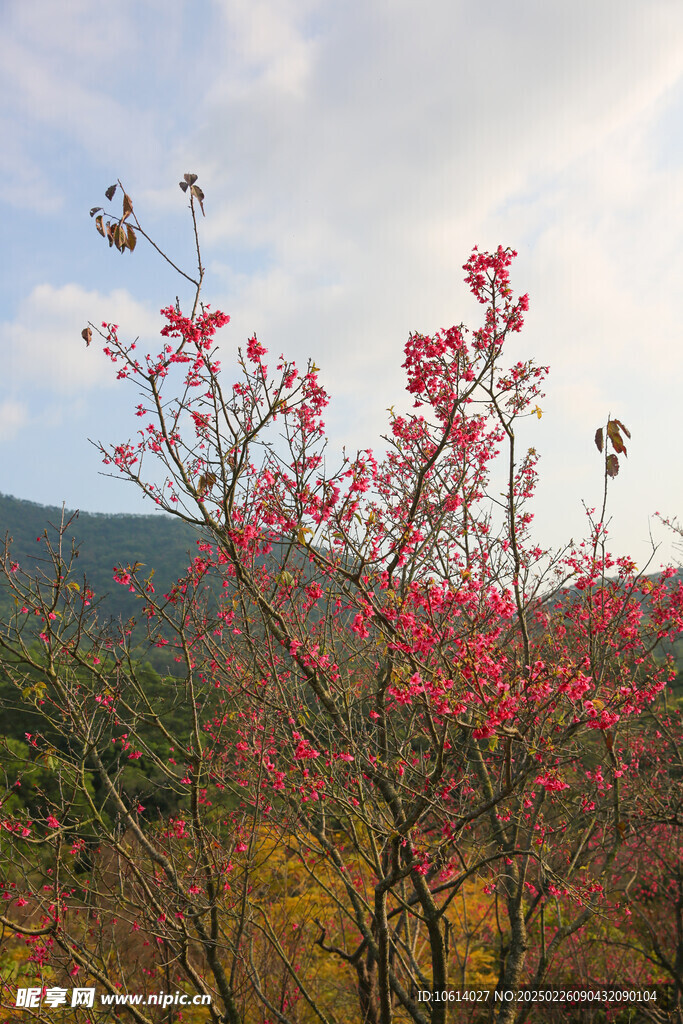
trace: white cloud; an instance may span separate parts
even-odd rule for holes
[[[309,77],[315,46],[304,30],[307,19],[318,5],[314,3],[288,0],[220,0],[216,5],[222,23],[224,44],[235,61],[226,62],[228,73],[218,74],[218,82],[211,91],[211,98],[238,98],[256,89],[303,98]]]
[[[73,194],[75,180],[97,168],[109,182],[119,174],[129,182],[147,179],[149,173],[158,181],[167,165],[170,135],[177,137],[178,122],[194,104],[195,80],[209,74],[209,66],[200,59],[192,67],[185,57],[189,22],[197,20],[196,5],[182,2],[170,4],[154,0],[124,0],[107,8],[84,0],[70,0],[57,6],[48,0],[34,0],[29,4],[16,4],[3,11],[3,31],[0,36],[0,114],[8,125],[1,164],[14,187],[5,190],[3,201],[41,212],[54,212]]]
[[[431,317],[433,327],[460,315],[455,301],[463,263],[472,244],[522,243],[555,227],[556,257],[562,259],[562,241],[578,222],[590,236],[597,269],[608,263],[620,229],[638,231],[651,175],[643,113],[657,107],[675,83],[680,55],[681,16],[671,4],[648,5],[647,18],[640,3],[612,6],[517,3],[480,13],[470,6],[433,4],[419,10],[412,5],[347,5],[316,32],[304,94],[296,95],[265,86],[266,70],[253,80],[254,48],[263,65],[277,67],[279,50],[269,43],[268,26],[290,16],[281,36],[291,48],[305,47],[310,26],[285,4],[260,5],[240,34],[240,18],[232,18],[232,59],[220,67],[195,139],[200,163],[211,165],[206,184],[210,214],[206,234],[212,251],[235,251],[234,274],[245,249],[267,252],[272,269],[255,273],[253,287],[265,301],[261,322],[269,322],[271,282],[287,279],[287,296],[280,296],[281,323],[289,319],[288,306],[299,306],[297,337],[312,337],[311,324],[333,289],[356,331],[351,338],[337,323],[324,325],[333,360],[344,339],[365,353],[378,352],[375,324],[398,320],[417,328],[412,316]],[[504,211],[512,199],[529,192],[543,195],[543,203],[529,203],[515,219]],[[260,18],[266,40],[259,48],[254,42],[253,18]],[[379,352],[389,354],[397,339],[380,339]],[[622,216],[621,225],[604,218],[605,207]],[[635,131],[637,137],[620,153],[618,147]],[[249,303],[243,292],[236,296],[238,306]],[[583,251],[583,274],[591,272]]]
[[[8,441],[13,439],[17,435],[28,420],[28,410],[24,403],[9,399],[11,400],[0,401],[0,441]]]
[[[520,249],[512,284],[532,294],[527,330],[513,344],[514,358],[531,355],[551,366],[538,445],[548,454],[540,472],[549,474],[540,515],[559,538],[582,521],[580,499],[600,490],[600,465],[590,458],[593,432],[610,410],[635,431],[630,462],[612,491],[624,528],[614,539],[647,536],[647,512],[681,502],[680,483],[656,468],[661,437],[675,435],[682,349],[676,295],[680,292],[683,176],[680,167],[660,159],[668,151],[664,123],[679,94],[683,9],[671,2],[567,5],[525,2],[475,8],[471,5],[349,4],[328,19],[300,16],[285,4],[270,5],[274,17],[290,16],[287,30],[308,63],[298,91],[271,87],[266,69],[280,58],[263,43],[257,65],[246,32],[239,36],[207,99],[206,118],[194,137],[200,163],[209,168],[205,181],[211,214],[207,227],[222,303],[233,316],[232,334],[240,339],[254,329],[271,351],[314,356],[336,400],[328,417],[336,441],[363,446],[376,440],[402,387],[402,346],[410,329],[432,330],[464,319],[475,327],[481,312],[465,295],[461,267],[475,241],[487,249],[501,242]],[[243,275],[239,264],[249,249],[268,254],[268,266]]]
[[[0,324],[0,346],[5,354],[5,382],[16,394],[30,386],[71,398],[89,388],[107,386],[115,379],[115,370],[99,350],[98,336],[94,333],[92,346],[88,350],[80,332],[89,323],[115,323],[120,327],[119,338],[134,340],[137,335],[152,339],[162,325],[159,317],[122,290],[114,290],[108,295],[86,290],[73,283],[57,288],[47,283],[35,287],[20,305],[13,321]]]

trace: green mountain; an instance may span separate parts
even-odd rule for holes
[[[46,555],[44,535],[46,528],[53,539],[57,536],[55,529],[64,516],[69,525],[66,535],[68,556],[72,540],[78,548],[77,579],[81,584],[84,576],[98,598],[102,598],[101,616],[125,620],[140,613],[140,604],[126,587],[113,582],[114,565],[143,563],[142,577],[153,569],[156,595],[163,595],[184,572],[190,561],[197,553],[198,532],[180,521],[162,513],[147,515],[106,514],[65,511],[56,506],[46,506],[0,494],[0,545],[8,538],[13,559],[29,572],[41,569]],[[683,692],[683,638],[662,646],[662,650],[672,652],[679,674],[676,689]],[[10,609],[0,580],[0,619]],[[155,668],[162,669],[161,663],[152,649],[149,656]],[[277,560],[285,554],[276,544],[273,557]],[[676,585],[683,572],[679,571],[671,586]]]
[[[155,569],[154,586],[157,594],[166,593],[197,553],[197,533],[189,526],[164,514],[141,515],[97,514],[64,510],[55,506],[46,506],[0,494],[0,543],[8,542],[13,560],[28,572],[40,571],[42,565],[48,573],[52,567],[45,564],[47,554],[44,536],[46,529],[51,542],[56,543],[58,535],[56,529],[63,520],[68,523],[63,550],[68,561],[72,542],[78,547],[78,560],[73,564],[78,573],[75,578],[81,585],[85,577],[98,598],[103,598],[101,612],[107,617],[127,619],[139,611],[139,605],[125,587],[113,582],[114,565],[143,563],[142,576]]]

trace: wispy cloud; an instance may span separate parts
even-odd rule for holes
[[[70,400],[87,389],[110,386],[115,378],[111,366],[94,345],[89,352],[79,331],[89,323],[115,323],[129,336],[142,335],[147,342],[158,334],[161,324],[159,316],[131,298],[124,290],[115,290],[108,295],[87,291],[73,283],[57,289],[48,283],[34,288],[20,305],[15,320],[0,324],[0,347],[4,353],[5,383],[16,391],[25,392],[27,387],[42,389]]]
[[[0,441],[12,441],[19,433],[28,420],[28,411],[26,405],[22,402],[11,400],[0,401]]]

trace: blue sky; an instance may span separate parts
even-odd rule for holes
[[[464,322],[476,328],[481,312],[465,288],[461,268],[473,245],[518,249],[511,282],[532,301],[525,328],[511,347],[510,360],[531,356],[551,366],[542,418],[525,421],[521,439],[542,453],[536,527],[542,544],[558,545],[585,532],[582,503],[599,504],[602,468],[592,435],[611,411],[634,435],[620,474],[610,487],[613,547],[644,564],[651,530],[666,557],[671,541],[651,515],[683,513],[679,443],[683,370],[680,305],[683,276],[683,7],[678,0],[494,0],[487,2],[373,0],[136,0],[102,4],[89,0],[8,0],[0,9],[2,268],[0,279],[0,491],[32,500],[95,511],[151,511],[128,485],[102,476],[99,457],[88,439],[120,442],[134,434],[136,394],[113,381],[110,366],[94,345],[86,352],[80,333],[87,320],[117,322],[122,336],[152,338],[160,326],[159,307],[190,296],[172,272],[141,244],[133,255],[107,250],[87,213],[120,176],[147,231],[182,265],[192,265],[191,228],[178,182],[184,171],[196,172],[206,195],[204,298],[233,318],[222,337],[223,362],[229,374],[236,347],[255,331],[271,353],[314,358],[334,399],[327,421],[333,448],[380,447],[389,405],[407,406],[400,367],[406,336]]]

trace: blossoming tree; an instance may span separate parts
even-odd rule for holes
[[[203,272],[196,213],[205,200],[193,174],[180,183],[189,200],[198,256],[191,313],[167,306],[159,347],[143,356],[111,323],[83,330],[87,345],[99,333],[117,375],[139,389],[137,439],[100,447],[106,464],[141,489],[159,509],[197,527],[199,548],[184,578],[162,597],[136,566],[119,566],[115,579],[139,595],[149,643],[165,648],[176,669],[154,692],[141,676],[129,625],[116,635],[92,618],[89,595],[57,543],[51,549],[51,570],[41,582],[4,559],[18,612],[0,642],[22,698],[34,701],[41,722],[22,756],[51,749],[61,784],[29,813],[8,814],[2,823],[17,866],[2,923],[28,942],[39,967],[79,971],[113,991],[148,972],[211,996],[215,1021],[446,1022],[449,988],[487,979],[504,990],[545,981],[559,950],[599,909],[630,825],[619,794],[624,767],[618,736],[665,688],[671,667],[651,657],[659,641],[681,631],[683,596],[666,575],[655,584],[639,576],[630,559],[612,560],[605,549],[605,513],[590,518],[589,540],[552,558],[533,541],[531,504],[536,481],[537,453],[519,448],[518,421],[536,415],[546,368],[505,359],[510,336],[522,330],[528,297],[515,298],[508,278],[514,251],[473,252],[464,267],[469,288],[483,307],[483,324],[409,336],[403,363],[414,410],[391,416],[381,455],[368,448],[336,461],[327,453],[323,415],[329,400],[313,361],[302,370],[282,355],[272,361],[255,336],[238,352],[239,380],[226,384],[215,338],[229,317],[200,303]],[[126,784],[124,768],[132,758],[156,768],[177,810],[153,820]],[[98,229],[118,250],[133,249],[143,229],[123,188],[122,214],[107,222],[96,207]],[[610,417],[604,438],[605,490],[628,431]],[[485,949],[465,922],[475,892],[490,910]],[[514,1020],[519,1008],[505,1001],[494,1008],[500,1022]],[[38,650],[28,641],[28,620],[41,622]],[[339,1001],[339,991],[355,992],[355,1007]],[[126,933],[126,957],[111,958]]]

